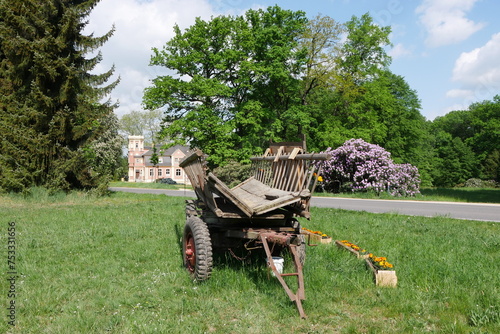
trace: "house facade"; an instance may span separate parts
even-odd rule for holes
[[[129,164],[128,179],[129,182],[154,182],[158,179],[169,178],[179,183],[189,183],[189,180],[185,174],[183,169],[179,166],[179,162],[187,155],[189,148],[185,146],[177,145],[170,148],[165,151],[158,150],[159,162],[155,165],[150,161],[154,151],[149,147],[144,146],[144,136],[128,136],[128,166]]]

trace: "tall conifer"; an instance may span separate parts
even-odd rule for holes
[[[113,68],[101,75],[90,74],[101,59],[100,53],[90,58],[84,57],[103,45],[112,35],[113,29],[102,37],[86,36],[82,34],[90,12],[100,0],[0,0],[0,189],[6,191],[22,191],[32,186],[44,186],[56,189],[89,188],[97,186],[104,177],[92,167],[92,159],[87,158],[94,142],[107,130],[105,121],[113,112],[115,105],[110,102],[100,102],[114,87],[117,83],[106,84],[114,72]]]

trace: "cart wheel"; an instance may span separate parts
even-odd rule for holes
[[[213,262],[212,257],[212,246],[209,231],[206,224],[199,218],[194,216],[191,216],[187,218],[184,230],[183,239],[183,259],[184,265],[193,279],[197,281],[203,281],[209,279],[211,274]]]

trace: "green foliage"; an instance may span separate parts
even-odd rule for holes
[[[432,174],[434,181],[434,185],[440,187],[452,187],[458,184],[464,183],[467,179],[478,176],[476,157],[471,149],[463,143],[461,139],[457,137],[453,138],[447,133],[441,132],[436,134],[435,138],[436,138],[435,148],[436,156],[434,160],[434,167]]]
[[[453,140],[458,139],[466,146],[471,153],[466,158],[470,159],[471,154],[476,162],[475,169],[471,176],[499,181],[499,172],[500,160],[498,150],[500,146],[500,96],[498,95],[491,101],[485,101],[472,104],[467,110],[453,111],[444,116],[436,118],[433,124],[434,131],[441,131],[448,134]],[[438,141],[436,144],[436,150],[441,151],[444,149],[440,147],[439,139],[443,135],[438,135]]]
[[[462,183],[472,177],[480,177],[481,179],[499,182],[500,160],[498,148],[500,144],[500,96],[496,95],[492,101],[485,101],[472,104],[468,110],[453,111],[441,117],[436,118],[432,124],[432,131],[435,138],[434,143],[434,149],[436,156],[434,167],[435,186],[451,186]]]
[[[90,142],[83,150],[86,151],[87,156],[86,157],[93,174],[106,177],[110,180],[115,174],[116,169],[121,165],[122,153],[122,138],[118,132],[118,120],[115,114],[111,113],[104,118],[99,124],[100,129],[98,130],[99,136]]]
[[[307,61],[305,65],[302,83],[301,97],[304,105],[308,105],[315,102],[314,94],[320,89],[325,89],[333,84],[336,76],[336,60],[339,55],[341,44],[340,42],[341,36],[345,31],[345,27],[330,17],[317,15],[314,19],[309,21],[306,28],[300,37],[299,42],[299,48],[304,48],[307,52]]]
[[[492,180],[488,180],[486,181],[476,178],[471,178],[465,182],[464,187],[469,188],[494,188],[499,186],[496,182]]]
[[[341,48],[341,56],[336,58],[338,74],[337,80],[338,84],[338,88],[347,99],[354,97],[361,93],[360,86],[363,83],[377,77],[380,71],[386,69],[390,65],[391,59],[385,51],[384,47],[391,45],[389,38],[391,31],[390,26],[382,27],[375,24],[372,17],[367,13],[358,18],[354,16],[346,23],[347,35],[347,39]]]
[[[317,115],[318,130],[313,136],[310,146],[322,151],[327,146],[337,147],[347,140],[354,138],[362,138],[366,141],[380,145],[390,151],[398,162],[409,162],[416,165],[421,162],[424,150],[421,143],[426,135],[424,124],[425,120],[420,113],[420,102],[415,91],[410,88],[403,78],[391,73],[387,68],[391,60],[384,50],[384,46],[390,45],[389,36],[391,27],[381,27],[375,24],[369,15],[365,14],[360,18],[354,17],[346,24],[347,40],[339,46],[339,56],[335,57],[335,72],[331,79],[335,89],[322,89],[320,94],[314,95],[319,106]]]
[[[243,164],[233,161],[231,161],[224,166],[215,168],[213,172],[219,179],[225,183],[230,187],[236,186],[237,185],[245,180],[250,177],[251,173],[251,164]]]
[[[145,90],[144,103],[150,109],[165,108],[165,120],[168,125],[163,131],[162,135],[188,142],[191,146],[200,148],[209,155],[212,164],[217,165],[229,160],[242,160],[256,153],[260,153],[269,140],[280,141],[287,136],[298,136],[302,127],[307,125],[307,118],[297,125],[286,120],[297,119],[295,106],[300,105],[300,82],[298,77],[306,60],[306,53],[297,47],[298,36],[304,31],[307,22],[303,13],[283,10],[276,6],[263,10],[250,10],[240,17],[218,16],[207,22],[198,18],[193,26],[182,32],[176,25],[175,36],[160,50],[155,48],[150,65],[163,66],[174,71],[176,76],[160,76],[153,80],[153,86]]]
[[[7,191],[23,191],[33,186],[45,186],[56,189],[87,188],[94,187],[107,178],[92,167],[92,160],[96,155],[88,150],[109,130],[104,126],[115,106],[109,102],[98,103],[111,90],[117,82],[103,86],[113,73],[113,69],[101,75],[89,74],[101,60],[100,54],[90,59],[85,58],[85,54],[97,50],[112,34],[113,30],[101,37],[85,36],[81,34],[91,10],[98,1],[92,0],[75,2],[67,1],[3,0],[0,4],[0,47],[2,51],[0,71],[0,131],[2,135],[0,163],[0,189]]]
[[[184,31],[175,26],[175,36],[161,49],[155,49],[150,64],[173,70],[174,75],[157,77],[144,94],[144,105],[153,110],[161,109],[165,111],[165,127],[161,134],[177,144],[189,144],[209,154],[211,166],[223,165],[232,160],[246,162],[249,156],[261,153],[269,141],[294,141],[302,134],[306,134],[309,151],[321,151],[328,147],[337,147],[354,137],[382,146],[390,152],[396,163],[409,163],[419,168],[423,186],[449,186],[460,184],[473,176],[499,181],[500,113],[500,97],[474,104],[467,111],[454,111],[429,123],[421,114],[421,105],[417,94],[402,77],[387,70],[392,61],[385,48],[391,45],[389,37],[392,28],[376,25],[370,15],[354,16],[343,25],[326,16],[318,16],[308,21],[302,12],[293,12],[274,6],[266,9],[250,10],[240,16],[219,16],[207,21],[197,19],[194,25]]]
[[[494,150],[490,152],[484,161],[482,165],[482,175],[485,179],[489,179],[494,180],[497,182],[500,182],[500,150],[498,149],[494,149]]]

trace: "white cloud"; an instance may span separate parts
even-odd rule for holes
[[[420,21],[423,25],[428,35],[425,42],[430,47],[436,47],[458,43],[466,39],[479,30],[483,28],[484,24],[474,22],[466,17],[467,12],[471,10],[477,0],[424,0],[420,6],[416,8],[416,13],[420,15]]]
[[[446,92],[446,97],[450,98],[473,99],[474,93],[472,90],[465,89],[452,89]]]
[[[475,49],[469,52],[462,53],[456,61],[454,66],[452,80],[460,84],[464,90],[472,91],[475,100],[489,99],[500,91],[500,64],[498,60],[500,59],[500,32],[493,35],[489,41],[484,46]]]
[[[411,55],[412,53],[409,49],[405,48],[405,46],[401,43],[397,43],[388,53],[388,55],[392,57],[393,59],[397,59],[406,56]]]
[[[110,69],[113,63],[116,67],[115,73],[121,77],[121,82],[111,95],[112,100],[119,100],[120,106],[116,112],[120,116],[133,110],[140,110],[143,90],[150,85],[150,80],[159,75],[159,69],[148,66],[152,52],[152,47],[161,47],[174,36],[173,27],[177,23],[181,29],[185,29],[194,23],[196,16],[208,20],[215,13],[207,0],[106,0],[100,2],[94,9],[89,18],[89,23],[83,33],[87,34],[94,33],[95,36],[101,36],[111,29],[113,23],[116,29],[115,33],[101,49],[103,56],[103,60],[96,69],[96,73],[102,73]]]
[[[443,109],[442,115],[445,115],[450,112],[460,110],[468,110],[470,105],[471,104],[461,103],[457,103],[459,104],[454,104],[447,107]]]

